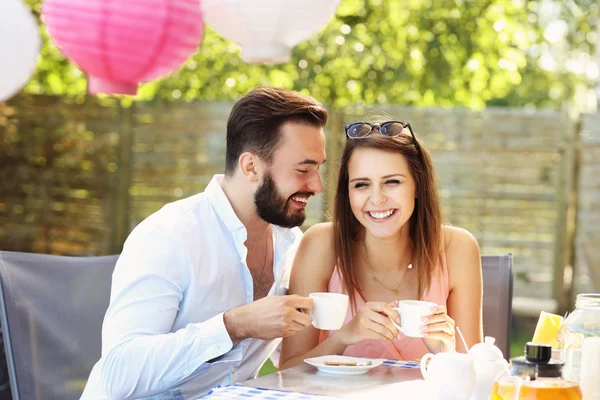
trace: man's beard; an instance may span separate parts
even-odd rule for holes
[[[286,228],[290,228],[302,225],[306,217],[305,209],[300,209],[293,213],[288,213],[289,203],[292,197],[300,195],[308,197],[314,194],[309,192],[298,192],[286,199],[281,194],[272,178],[271,174],[267,172],[261,185],[256,192],[254,196],[254,201],[257,212],[261,218],[269,223]]]

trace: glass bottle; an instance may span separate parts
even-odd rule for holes
[[[575,309],[562,323],[559,333],[559,347],[561,351],[561,359],[565,364],[563,368],[563,376],[565,379],[579,383],[580,375],[581,353],[581,348],[586,337],[600,337],[600,294],[579,294],[576,300]]]

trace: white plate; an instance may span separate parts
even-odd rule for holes
[[[305,359],[304,362],[316,367],[319,371],[333,374],[354,375],[363,374],[376,367],[382,364],[383,360],[378,359],[360,358],[335,355],[330,355],[328,356],[324,356]],[[355,362],[359,365],[353,366],[338,366],[326,365],[325,362]],[[363,365],[369,363],[370,361],[370,365]]]

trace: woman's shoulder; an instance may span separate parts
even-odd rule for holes
[[[465,229],[448,225],[443,225],[442,227],[444,244],[443,246],[446,253],[451,252],[479,249],[478,243],[474,235]]]
[[[333,250],[334,241],[333,232],[333,224],[330,222],[324,222],[322,223],[318,223],[308,228],[303,237],[302,241],[305,242],[312,247],[313,246],[321,248],[325,248]]]
[[[307,292],[314,291],[317,286],[319,291],[327,290],[327,284],[332,274],[335,264],[335,250],[333,244],[333,229],[331,223],[320,223],[310,227],[304,234],[295,256],[291,274],[292,274],[292,285],[290,288],[293,293],[303,293],[308,290],[306,286],[309,285],[311,289]]]
[[[333,231],[333,224],[329,222],[314,224],[304,234],[298,250],[298,252],[303,259],[310,259],[310,261],[314,261],[318,264],[332,265],[335,264],[335,253]]]
[[[449,272],[449,283],[451,288],[455,286],[457,278],[466,281],[465,276],[475,277],[480,276],[481,266],[480,250],[476,238],[468,231],[461,228],[449,226],[443,226],[444,242],[446,264]]]

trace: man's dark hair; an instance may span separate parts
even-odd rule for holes
[[[317,127],[324,127],[327,120],[327,111],[321,104],[311,97],[291,90],[267,87],[257,87],[235,103],[228,120],[227,127],[226,152],[226,165],[225,174],[231,176],[236,170],[240,155],[249,151],[256,154],[268,163],[272,162],[273,155],[280,143],[282,125],[287,122],[305,123]]]

